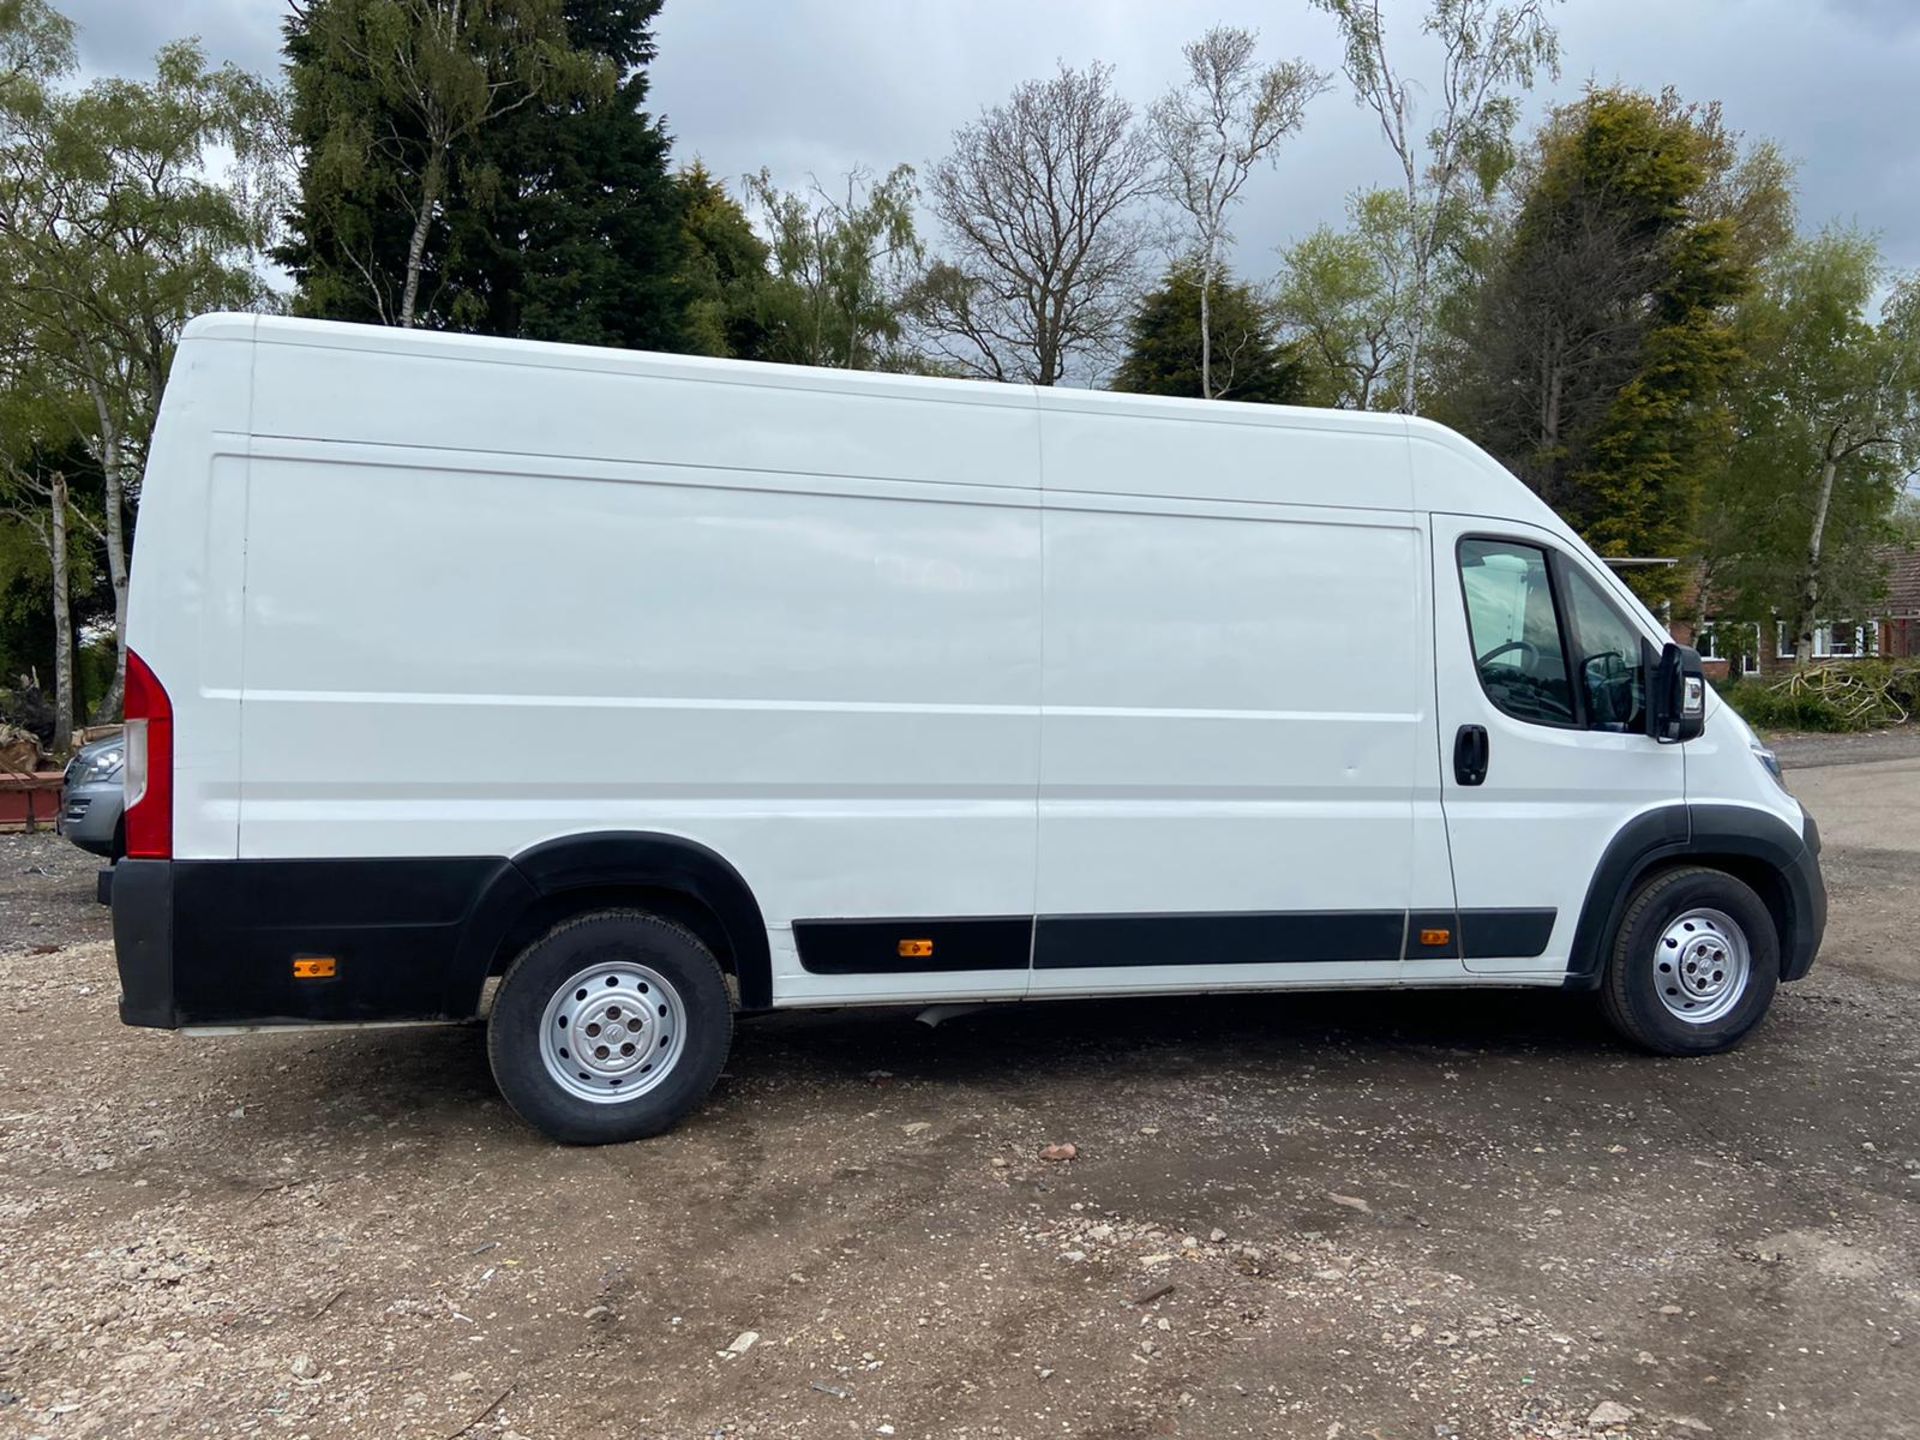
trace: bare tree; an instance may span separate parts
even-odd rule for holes
[[[1111,88],[1111,67],[1096,64],[1083,72],[1062,66],[1056,76],[1018,86],[1009,100],[954,133],[954,151],[932,169],[929,182],[934,212],[946,230],[953,258],[932,264],[915,292],[915,313],[937,356],[976,376],[1046,385],[1058,384],[1076,358],[1110,349],[1120,334],[1136,288],[1143,237],[1137,205],[1152,183],[1153,150],[1133,121],[1132,107]]]
[[[1557,0],[1433,0],[1422,28],[1444,46],[1438,110],[1424,137],[1415,128],[1414,83],[1396,71],[1387,53],[1382,0],[1312,0],[1339,21],[1345,48],[1343,67],[1359,103],[1373,111],[1401,166],[1409,214],[1413,292],[1402,410],[1415,414],[1421,349],[1430,315],[1435,263],[1471,194],[1467,185],[1478,180],[1483,189],[1503,165],[1518,107],[1509,87],[1530,88],[1537,69],[1558,76],[1558,36],[1545,14]]]
[[[1330,77],[1298,58],[1263,67],[1257,65],[1257,31],[1217,25],[1182,49],[1188,75],[1150,108],[1148,132],[1163,167],[1160,184],[1186,218],[1193,263],[1197,270],[1201,325],[1201,387],[1203,398],[1218,398],[1212,375],[1212,292],[1221,268],[1221,251],[1232,240],[1226,217],[1253,171],[1283,137],[1301,127],[1307,104],[1327,89]]]

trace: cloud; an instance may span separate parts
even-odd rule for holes
[[[660,23],[654,99],[672,119],[682,156],[699,152],[717,173],[731,176],[768,163],[787,184],[861,164],[880,172],[902,159],[920,166],[944,152],[950,132],[1025,78],[1098,59],[1114,64],[1118,85],[1142,106],[1176,78],[1179,45],[1217,21],[1258,28],[1268,55],[1300,55],[1332,71],[1339,65],[1338,39],[1330,19],[1302,3],[1278,7],[1269,0],[1225,0],[1209,5],[1068,0],[978,0],[968,5],[900,5],[888,0],[836,0],[777,6],[750,0],[669,3]],[[1896,267],[1920,268],[1920,85],[1920,3],[1912,0],[1608,0],[1557,9],[1565,72],[1532,97],[1531,116],[1593,82],[1657,90],[1672,84],[1688,99],[1723,101],[1730,126],[1777,142],[1800,166],[1802,222],[1810,229],[1835,220],[1875,231]],[[1305,130],[1281,145],[1273,168],[1254,177],[1237,220],[1239,268],[1256,277],[1272,272],[1275,247],[1340,218],[1352,191],[1393,181],[1392,163],[1371,116],[1351,103],[1342,86],[1312,107]],[[1416,77],[1433,57],[1417,32],[1421,6],[1402,0],[1389,6],[1390,37]]]
[[[280,28],[286,9],[272,0],[72,0],[54,0],[58,8],[77,24],[81,63],[87,75],[112,74],[139,76],[149,73],[154,54],[169,41],[197,35],[216,64],[230,60],[256,73],[277,74],[280,62]]]
[[[1177,77],[1179,44],[1221,21],[1259,29],[1268,55],[1301,55],[1331,71],[1339,64],[1338,38],[1330,19],[1300,0],[1004,0],[911,4],[890,0],[669,0],[660,20],[652,102],[669,117],[680,161],[698,156],[728,180],[767,165],[788,186],[862,166],[880,174],[902,160],[921,168],[945,152],[951,132],[1024,79],[1098,60],[1114,64],[1118,86],[1142,107]],[[1733,128],[1776,141],[1800,166],[1802,226],[1853,223],[1878,234],[1891,264],[1920,269],[1920,29],[1920,0],[1577,0],[1558,9],[1566,73],[1531,99],[1531,116],[1592,82],[1656,90],[1671,84],[1688,100],[1721,100]],[[1342,86],[1312,107],[1305,130],[1279,147],[1274,167],[1255,176],[1236,222],[1239,268],[1258,279],[1277,268],[1274,249],[1323,223],[1340,223],[1346,197],[1356,189],[1392,182],[1393,167],[1371,116],[1351,103]],[[86,71],[144,74],[160,44],[197,32],[212,58],[276,73],[284,6],[266,0],[63,0],[78,25]],[[1389,0],[1390,37],[1414,74],[1432,69],[1417,27],[1423,4]]]

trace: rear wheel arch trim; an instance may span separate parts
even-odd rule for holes
[[[711,848],[683,836],[652,832],[612,831],[563,836],[531,847],[505,864],[474,908],[462,943],[454,982],[461,995],[453,1013],[475,1013],[482,984],[492,969],[496,954],[529,908],[575,891],[600,893],[625,887],[671,891],[685,895],[712,913],[726,939],[742,1010],[766,1010],[772,1003],[772,954],[760,906],[736,868]]]
[[[1719,861],[1733,860],[1756,862],[1780,880],[1779,899],[1790,907],[1796,902],[1785,878],[1807,848],[1805,837],[1772,812],[1736,805],[1674,803],[1640,813],[1622,827],[1604,851],[1592,877],[1575,932],[1565,985],[1573,989],[1598,989],[1614,933],[1632,895],[1651,872],[1673,864],[1691,864],[1727,869],[1741,880],[1746,878]],[[1777,916],[1782,963],[1786,965],[1795,917],[1790,911]],[[1775,901],[1764,893],[1761,897],[1773,911]]]

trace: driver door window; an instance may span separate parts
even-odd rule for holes
[[[1577,724],[1566,656],[1546,552],[1538,547],[1503,540],[1468,538],[1460,541],[1458,554],[1471,638],[1481,685],[1491,701],[1504,712],[1523,721],[1564,726]]]
[[[1637,628],[1629,624],[1590,577],[1571,563],[1561,565],[1578,660],[1575,668],[1589,728],[1618,732],[1645,732],[1645,699],[1642,660],[1643,637]]]
[[[1538,546],[1492,538],[1465,538],[1459,542],[1458,557],[1477,671],[1484,693],[1503,713],[1534,723],[1628,733],[1645,732],[1644,638],[1600,587],[1581,567]]]

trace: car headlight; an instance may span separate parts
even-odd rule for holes
[[[66,781],[70,785],[89,784],[105,780],[118,771],[124,762],[124,749],[115,748],[96,755],[76,760],[69,770]]]
[[[1755,757],[1772,778],[1783,790],[1787,789],[1781,765],[1775,752],[1754,740],[1749,746]]]

